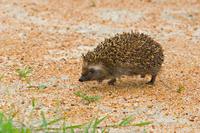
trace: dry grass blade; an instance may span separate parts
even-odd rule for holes
[[[142,122],[138,123],[132,125],[134,126],[145,126],[151,124],[152,124],[152,122],[146,121],[144,122]]]
[[[133,118],[134,117],[130,116],[126,118],[119,123],[119,126],[126,126],[130,124],[133,119]]]
[[[186,88],[182,85],[179,85],[179,88],[177,90],[178,93],[182,93],[185,89]]]
[[[100,99],[100,96],[90,96],[85,94],[85,93],[78,91],[79,92],[75,92],[74,94],[79,97],[80,97],[84,100],[85,100],[90,103],[90,102],[94,102]]]
[[[31,76],[32,70],[30,67],[24,67],[26,68],[18,69],[16,71],[17,75],[21,78],[20,79],[25,81],[29,83],[29,77]]]
[[[92,127],[93,128],[92,133],[95,133],[97,128],[99,124],[107,118],[107,116],[101,118],[100,119],[96,118]]]

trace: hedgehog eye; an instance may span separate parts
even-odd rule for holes
[[[96,71],[94,69],[90,69],[90,72],[93,73]]]

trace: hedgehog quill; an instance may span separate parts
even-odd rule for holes
[[[104,80],[109,79],[108,84],[113,86],[117,80],[116,79],[123,75],[132,76],[137,75],[141,75],[141,78],[145,78],[146,75],[151,75],[151,80],[147,84],[153,85],[156,79],[156,77],[161,67],[164,60],[163,50],[160,44],[147,35],[142,33],[132,32],[117,34],[113,37],[106,39],[102,42],[92,51],[90,51],[86,54],[82,56],[83,59],[82,72],[81,76],[79,80],[80,82],[97,80],[95,81],[101,82]]]

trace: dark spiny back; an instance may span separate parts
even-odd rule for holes
[[[144,34],[136,33],[130,32],[132,33],[127,33],[117,34],[113,37],[106,39],[97,46],[92,52],[88,52],[84,57],[84,61],[88,62],[90,64],[102,63],[103,64],[111,69],[116,67],[129,68],[136,69],[139,71],[152,71],[152,69],[159,69],[164,59],[163,52],[162,48],[159,43],[158,43],[148,36]]]

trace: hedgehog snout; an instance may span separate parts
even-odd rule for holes
[[[85,77],[83,76],[82,75],[79,79],[79,82],[84,82],[85,81]]]
[[[79,82],[83,82],[83,78],[82,80],[80,77]]]

